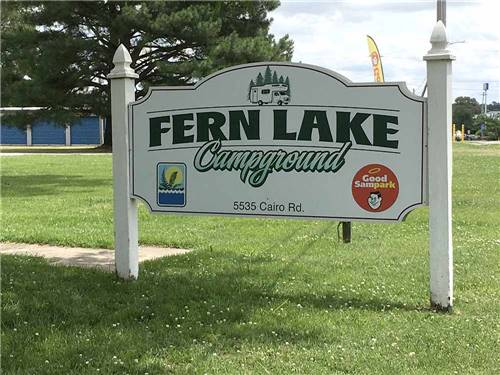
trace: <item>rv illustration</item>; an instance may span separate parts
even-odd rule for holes
[[[250,92],[250,102],[260,105],[272,103],[279,105],[288,104],[290,99],[287,93],[288,89],[288,85],[284,84],[266,84],[264,85],[251,87]]]

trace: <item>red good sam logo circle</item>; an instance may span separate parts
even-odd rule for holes
[[[379,164],[369,164],[360,169],[355,175],[352,182],[352,194],[358,205],[367,211],[372,212],[381,212],[386,210],[392,206],[398,197],[399,191],[399,184],[396,175],[386,166]]]

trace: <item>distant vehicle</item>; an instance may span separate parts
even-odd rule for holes
[[[288,104],[290,99],[287,94],[288,86],[284,84],[267,84],[265,85],[252,87],[250,93],[250,103],[256,103],[259,105],[274,103],[278,105]]]
[[[476,140],[480,140],[480,136],[475,134],[466,134],[465,136],[465,140],[469,140],[471,141]]]

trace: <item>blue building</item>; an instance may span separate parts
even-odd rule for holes
[[[99,145],[103,144],[103,134],[104,124],[103,119],[96,116],[81,117],[78,121],[71,124],[63,125],[45,121],[36,121],[25,129],[19,128],[0,121],[0,145],[60,145],[64,146],[77,145]],[[0,112],[29,110],[34,112],[40,108],[14,108],[1,108]]]

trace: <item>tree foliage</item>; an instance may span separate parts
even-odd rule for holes
[[[480,105],[475,98],[460,96],[455,99],[455,103],[452,104],[453,110],[453,116],[452,114],[453,121],[458,127],[463,123],[468,130],[472,127],[473,121],[474,116],[481,113],[481,109]]]
[[[500,111],[500,103],[493,101],[493,102],[487,105],[488,112],[489,111]]]
[[[481,125],[484,125],[484,130],[482,135],[487,138],[493,140],[500,140],[500,116],[498,115],[493,116],[481,114],[475,117],[473,123],[472,127],[472,131],[476,134],[481,134]]]
[[[2,80],[1,106],[38,106],[47,109],[36,115],[61,121],[69,121],[72,116],[90,113],[110,117],[110,89],[107,75],[113,67],[112,60],[116,48],[122,43],[129,49],[133,61],[131,65],[139,75],[136,83],[137,97],[143,96],[150,85],[188,85],[219,69],[241,63],[264,61],[286,61],[291,59],[293,44],[287,35],[277,41],[269,32],[271,20],[267,14],[279,5],[278,1],[211,2],[153,1],[136,2],[116,1],[2,2],[1,30],[2,54],[1,68]],[[27,120],[23,119],[19,124],[24,125]]]

